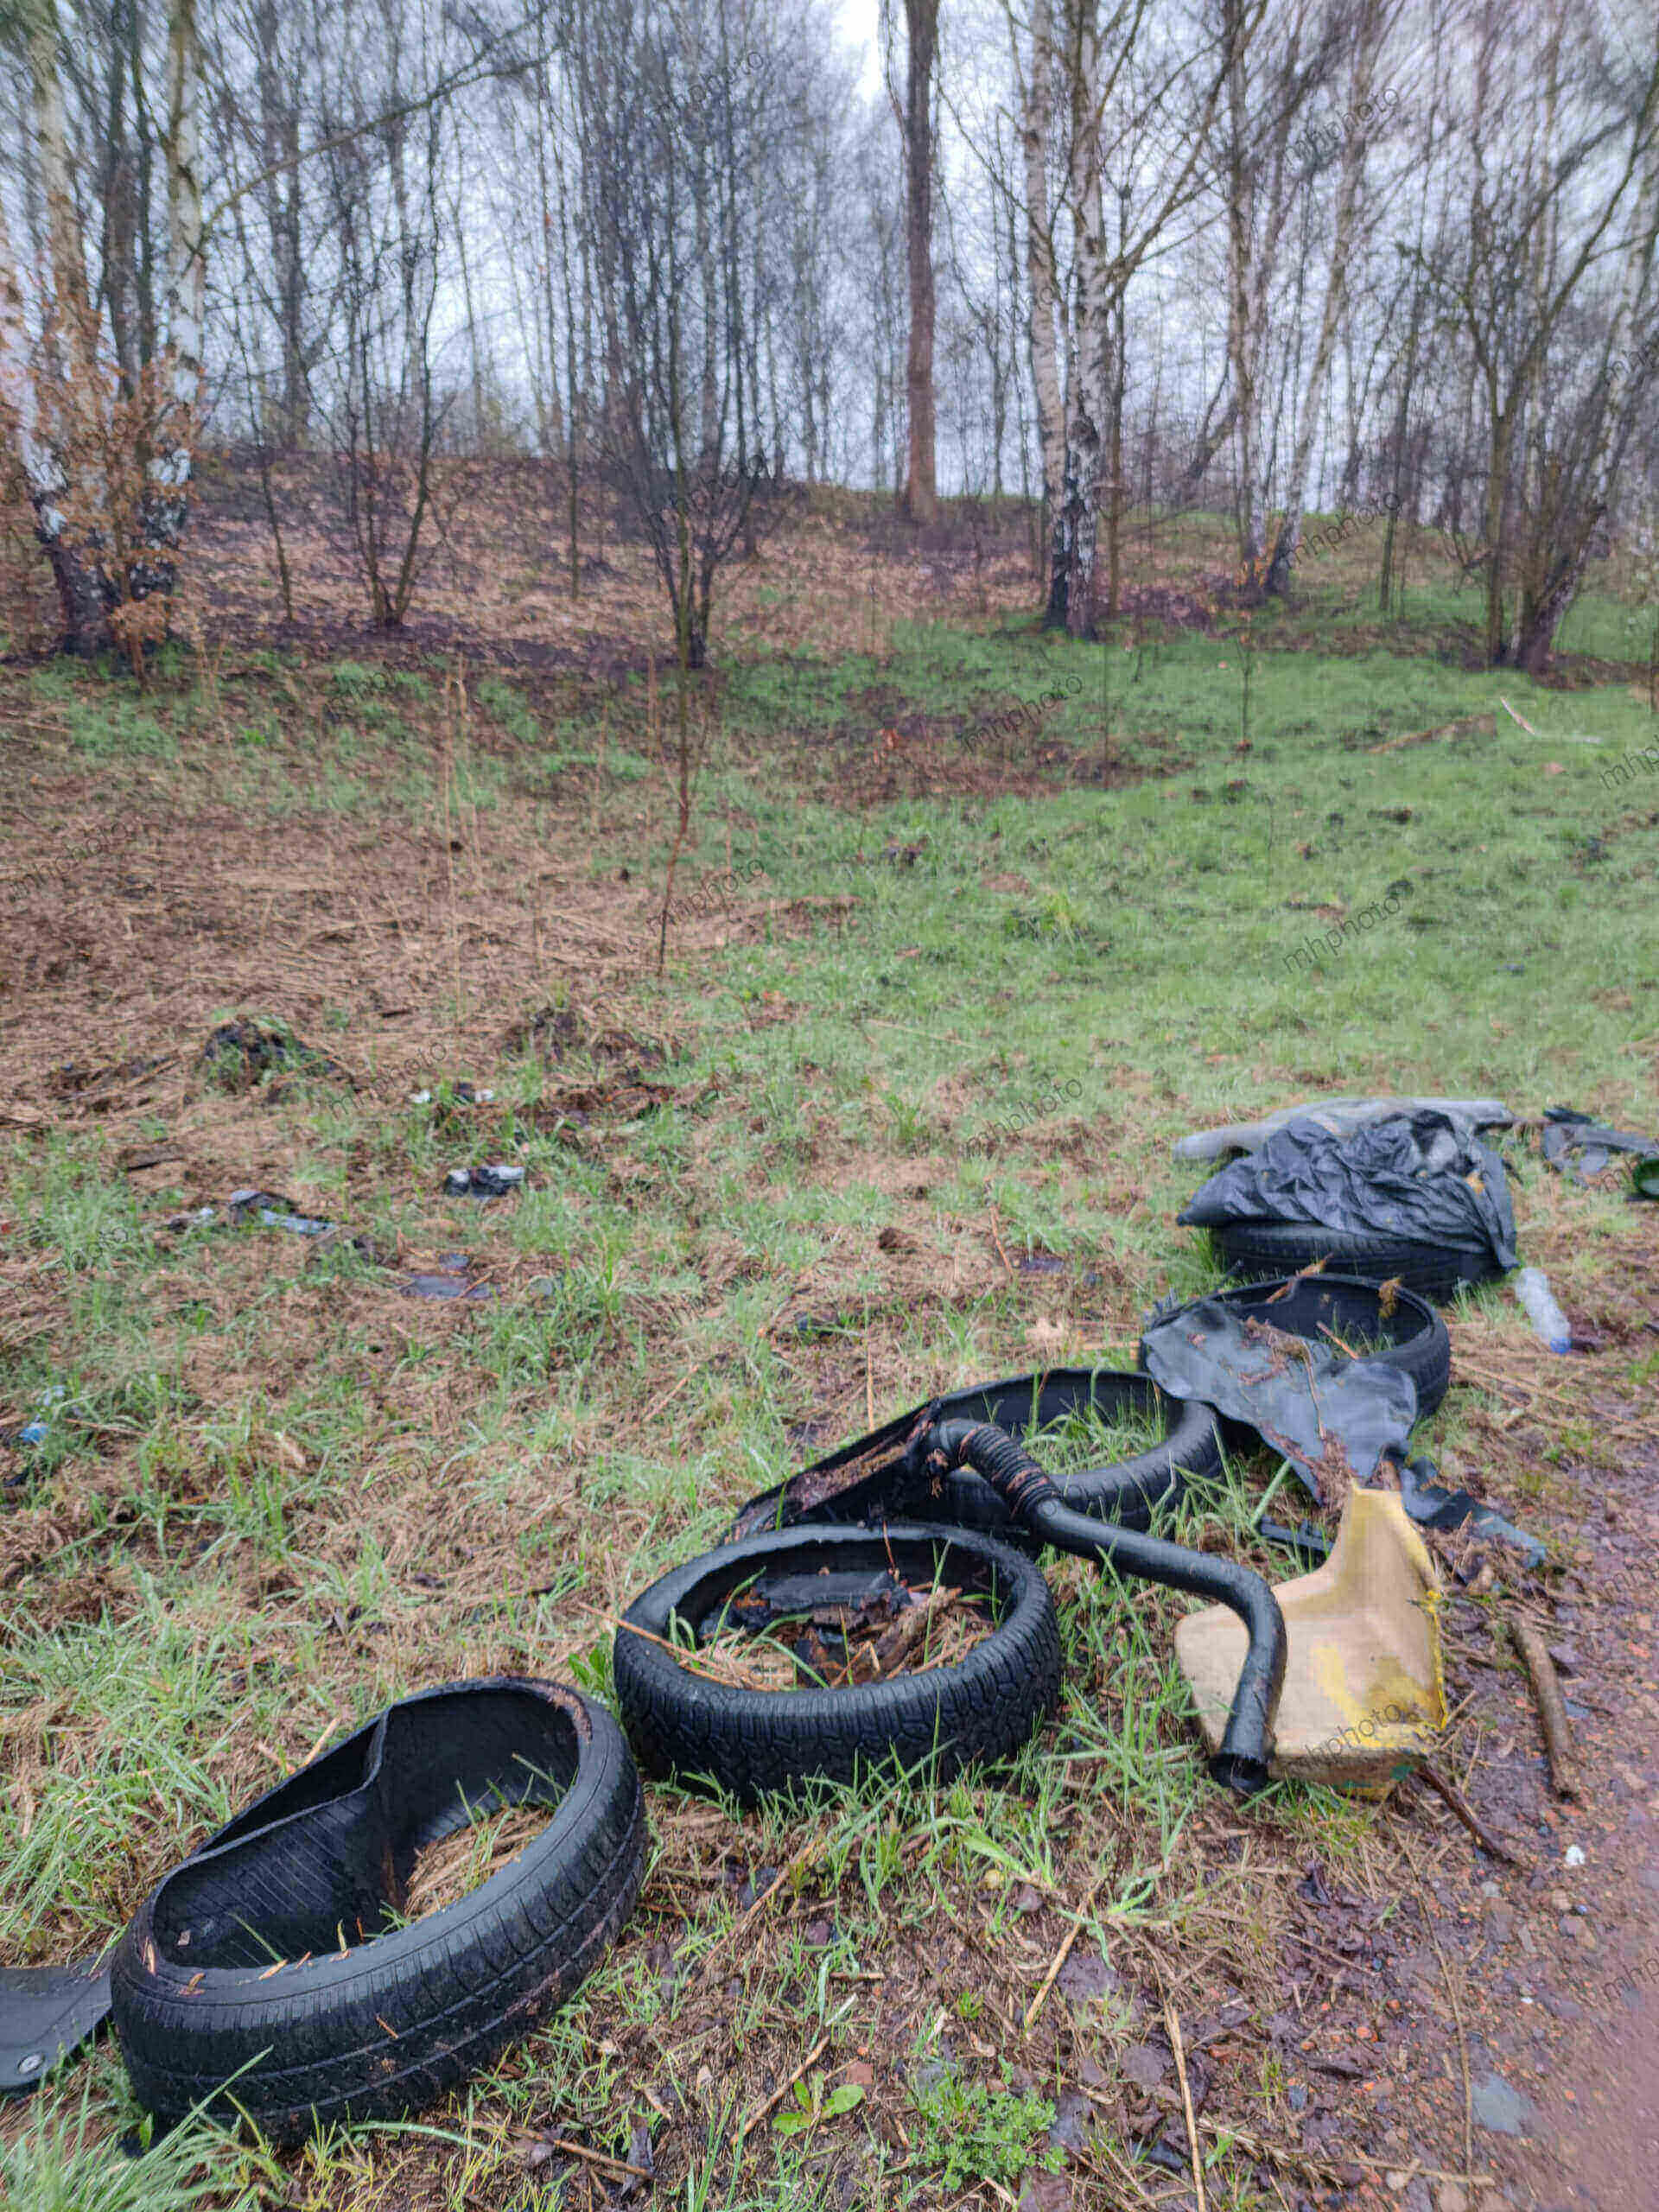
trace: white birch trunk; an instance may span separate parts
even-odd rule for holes
[[[50,449],[40,438],[36,346],[29,327],[21,274],[11,243],[3,202],[0,195],[0,429],[15,450],[24,477],[41,538],[48,543],[62,532],[66,519],[59,502],[64,488],[62,474]]]
[[[1069,188],[1077,244],[1076,360],[1065,427],[1065,479],[1056,556],[1065,555],[1065,626],[1074,636],[1089,635],[1092,625],[1097,556],[1099,494],[1111,393],[1113,271],[1102,197],[1100,137],[1103,105],[1094,0],[1069,0],[1073,26]]]
[[[1063,399],[1056,324],[1059,308],[1052,212],[1049,205],[1047,168],[1053,109],[1054,61],[1050,0],[1033,0],[1031,71],[1021,88],[1020,129],[1026,208],[1026,249],[1030,307],[1027,336],[1042,473],[1045,513],[1052,539],[1058,531],[1063,497],[1065,455]],[[1064,575],[1052,556],[1047,619],[1057,625],[1065,620],[1064,600],[1055,602]],[[1014,39],[1016,73],[1020,68],[1017,34]]]
[[[102,451],[105,390],[98,356],[83,248],[70,168],[65,109],[58,67],[59,26],[55,0],[38,0],[29,22],[29,57],[50,272],[43,294],[39,353],[30,372],[37,403],[34,432],[53,457],[52,499],[35,510],[61,602],[67,649],[91,655],[113,645],[109,611],[119,593],[102,565],[110,499]]]
[[[1344,137],[1333,221],[1329,270],[1314,358],[1300,398],[1300,419],[1285,496],[1283,515],[1266,579],[1268,592],[1283,593],[1300,543],[1309,467],[1324,394],[1346,296],[1346,274],[1364,168],[1366,141],[1363,127],[1356,124]],[[1369,104],[1381,29],[1381,10],[1368,5],[1363,18],[1350,90],[1349,111],[1358,116]]]
[[[147,543],[161,550],[177,547],[184,525],[193,461],[194,421],[200,385],[205,279],[197,113],[199,61],[196,0],[168,0],[167,79],[168,125],[165,142],[168,223],[168,251],[165,306],[168,446],[150,465],[157,494],[148,501],[143,529]]]

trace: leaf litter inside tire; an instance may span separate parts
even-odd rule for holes
[[[516,1859],[553,1820],[556,1808],[537,1803],[507,1807],[486,1815],[419,1850],[395,1924],[402,1927],[454,1904]]]
[[[906,1584],[894,1574],[858,1604],[829,1602],[786,1618],[760,1592],[736,1593],[726,1609],[724,1627],[711,1639],[678,1652],[686,1670],[728,1687],[759,1691],[843,1688],[955,1664],[995,1626],[986,1597],[937,1581],[924,1587]]]

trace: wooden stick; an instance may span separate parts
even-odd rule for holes
[[[1533,1624],[1516,1616],[1510,1618],[1511,1632],[1529,1676],[1544,1734],[1551,1779],[1557,1796],[1582,1800],[1586,1792],[1578,1770],[1570,1720],[1567,1713],[1559,1678],[1541,1635]]]
[[[1198,2212],[1207,2212],[1199,2141],[1187,2075],[1179,2016],[1173,2004],[1165,2000],[1164,2016],[1176,2067],[1184,2113],[1198,2209]]]
[[[696,1971],[701,1972],[726,1943],[745,1932],[782,1888],[790,1875],[810,1862],[822,1847],[824,1840],[821,1835],[811,1838],[785,1863],[775,1879],[721,1936],[718,1937],[696,1963]]]
[[[619,2173],[649,2179],[653,2177],[650,2171],[614,2158],[592,2151],[567,2139],[543,2137],[542,2140],[557,2152]]]
[[[997,1254],[1008,1274],[1011,1282],[1017,1284],[1018,1279],[1017,1274],[1003,1247],[999,1235],[995,1208],[988,1210],[988,1221],[992,1241]]]
[[[1514,709],[1507,700],[1500,696],[1499,702],[1513,721],[1529,734],[1535,736],[1539,734],[1528,721]]]
[[[1496,1836],[1485,1827],[1457,1786],[1427,1761],[1415,1770],[1418,1779],[1433,1788],[1480,1846],[1492,1855],[1513,1866],[1527,1867],[1530,1862]]]
[[[1073,1915],[1071,1924],[1036,1995],[1023,2018],[1023,2031],[1029,2034],[1053,1984],[1069,1956],[1100,1887],[1103,1876],[1097,1875],[1081,1908]]]
[[[759,2107],[741,2122],[739,2132],[740,2139],[746,2139],[753,2127],[765,2119],[788,2092],[802,2079],[823,2052],[830,2040],[830,2033],[825,2031],[792,2074]]]
[[[1464,2101],[1463,2128],[1465,2171],[1472,2171],[1472,2098],[1466,2041],[1461,2012],[1449,1965],[1434,1930],[1427,1892],[1420,1880],[1417,1885],[1425,1928],[1440,1963],[1453,2018],[1459,2047]]]

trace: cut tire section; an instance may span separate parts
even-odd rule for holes
[[[936,1773],[946,1779],[971,1761],[1003,1759],[1018,1751],[1058,1703],[1063,1661],[1052,1598],[1034,1561],[982,1532],[892,1524],[882,1529],[801,1525],[722,1547],[661,1579],[630,1607],[614,1640],[614,1678],[624,1723],[641,1766],[649,1776],[713,1783],[746,1804],[811,1777],[847,1783],[896,1761],[907,1770],[937,1753]],[[893,1571],[914,1587],[940,1580],[991,1600],[995,1626],[955,1663],[842,1688],[767,1691],[723,1685],[691,1674],[668,1644],[676,1630],[699,1644],[710,1639],[734,1592],[776,1586],[804,1611],[814,1602],[809,1582],[824,1592]]]
[[[1446,1324],[1427,1299],[1403,1287],[1395,1294],[1390,1314],[1383,1316],[1379,1287],[1359,1277],[1320,1272],[1278,1281],[1263,1281],[1209,1294],[1215,1301],[1309,1341],[1341,1349],[1357,1339],[1382,1342],[1381,1349],[1366,1351],[1363,1356],[1408,1375],[1416,1389],[1419,1420],[1429,1417],[1443,1401],[1451,1379],[1451,1343]],[[1173,1319],[1200,1300],[1193,1300],[1155,1318]],[[1235,1424],[1223,1421],[1224,1434],[1230,1444]]]
[[[168,2121],[204,2101],[226,2116],[240,2107],[276,2142],[296,2142],[328,2122],[391,2118],[413,2113],[466,2081],[571,1996],[628,1918],[642,1878],[645,1823],[638,1771],[616,1720],[568,1688],[524,1678],[496,1676],[405,1700],[249,1808],[163,1882],[137,1914],[111,1960],[112,2021],[137,2096]],[[417,1853],[482,1810],[531,1802],[555,1807],[550,1824],[513,1860],[454,1905],[381,1934],[388,1885],[400,1895]],[[367,1939],[349,1942],[366,1913]]]
[[[987,1483],[969,1470],[956,1469],[937,1482],[923,1480],[907,1459],[907,1443],[923,1415],[987,1422],[1018,1437],[1089,1412],[1110,1424],[1128,1415],[1156,1418],[1166,1431],[1159,1445],[1128,1459],[1052,1478],[1064,1503],[1075,1510],[1144,1531],[1157,1507],[1176,1503],[1188,1478],[1204,1479],[1222,1471],[1221,1438],[1213,1408],[1170,1398],[1144,1372],[1065,1367],[974,1385],[904,1413],[744,1504],[729,1534],[736,1541],[774,1529],[810,1522],[878,1524],[887,1517],[981,1529],[1029,1551],[1038,1547]]]

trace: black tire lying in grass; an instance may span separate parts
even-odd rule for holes
[[[1061,1370],[1046,1375],[1034,1398],[1030,1378],[981,1385],[951,1394],[938,1402],[938,1417],[983,1421],[1018,1437],[1032,1424],[1042,1427],[1085,1409],[1109,1421],[1129,1414],[1154,1417],[1167,1426],[1160,1442],[1127,1459],[1051,1477],[1061,1503],[1072,1510],[1138,1530],[1149,1529],[1154,1507],[1178,1503],[1187,1480],[1220,1476],[1222,1470],[1221,1435],[1217,1414],[1208,1404],[1173,1399],[1144,1374],[1111,1370]],[[916,1515],[995,1534],[1004,1541],[1035,1551],[1039,1541],[1014,1520],[1006,1504],[976,1472],[955,1468],[910,1503]]]
[[[1127,1459],[1053,1477],[1063,1502],[1075,1510],[1134,1529],[1149,1529],[1154,1508],[1178,1502],[1186,1480],[1211,1478],[1221,1471],[1221,1440],[1213,1408],[1171,1398],[1144,1373],[1096,1368],[1058,1368],[970,1386],[904,1413],[744,1503],[729,1532],[731,1541],[806,1522],[875,1525],[887,1517],[984,1529],[1027,1551],[1039,1548],[988,1484],[969,1469],[955,1469],[934,1483],[906,1468],[906,1446],[922,1414],[988,1422],[1017,1436],[1090,1414],[1109,1423],[1129,1414],[1155,1417],[1166,1429],[1160,1443]]]
[[[1331,1230],[1309,1224],[1251,1222],[1214,1225],[1208,1231],[1229,1270],[1248,1280],[1282,1279],[1322,1261],[1331,1269],[1376,1285],[1394,1278],[1422,1298],[1448,1304],[1460,1287],[1501,1277],[1505,1271],[1490,1249],[1435,1244],[1385,1236]]]
[[[1014,1754],[1057,1704],[1061,1680],[1061,1646],[1052,1596],[1034,1561],[980,1532],[893,1523],[882,1529],[804,1525],[754,1537],[703,1555],[658,1580],[630,1607],[615,1638],[614,1677],[624,1725],[646,1774],[712,1780],[744,1803],[811,1777],[845,1782],[894,1760],[909,1770],[937,1751],[937,1773],[946,1778],[970,1761]],[[728,1686],[691,1674],[669,1644],[675,1631],[703,1643],[725,1623],[728,1601],[746,1587],[766,1598],[772,1618],[830,1604],[854,1605],[893,1571],[916,1587],[938,1581],[990,1599],[996,1624],[957,1662],[849,1687],[770,1691]]]
[[[1403,1287],[1395,1294],[1389,1314],[1383,1315],[1378,1286],[1357,1277],[1320,1273],[1278,1281],[1263,1281],[1209,1294],[1217,1302],[1296,1336],[1339,1350],[1359,1341],[1364,1356],[1408,1375],[1416,1388],[1419,1419],[1427,1419],[1442,1402],[1451,1378],[1451,1344],[1446,1324],[1427,1300]],[[1230,1445],[1236,1424],[1224,1421],[1223,1431]],[[1173,1319],[1187,1307],[1179,1306],[1159,1319]]]
[[[111,1967],[113,2024],[138,2099],[156,2114],[176,2120],[200,2100],[246,2111],[277,2142],[297,2140],[328,2121],[396,2117],[420,2108],[475,2073],[571,1995],[628,1917],[642,1877],[645,1827],[639,1778],[620,1727],[608,1713],[561,1685],[499,1676],[406,1699],[246,1810],[159,1885],[123,1936]],[[454,1904],[382,1935],[388,1887],[400,1896],[418,1851],[486,1811],[528,1802],[556,1806],[552,1820],[515,1859]]]

